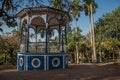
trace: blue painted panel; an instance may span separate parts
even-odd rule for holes
[[[63,68],[63,56],[49,56],[49,67],[48,65],[49,69],[56,69]],[[53,59],[55,59],[55,58],[59,59],[60,63],[57,67],[53,66],[53,62],[52,64]]]
[[[49,70],[49,56],[46,56],[46,70]]]
[[[25,67],[24,60],[25,60],[24,55],[18,55],[17,58],[18,56],[17,60],[18,58],[18,64],[17,62],[18,68],[18,70],[24,70],[24,65]],[[20,63],[21,59],[23,59],[23,64]]]
[[[64,58],[64,63],[66,69],[68,66],[68,55],[65,55]]]
[[[28,70],[44,70],[44,56],[28,56]],[[32,65],[32,60],[34,59],[39,59],[40,61],[40,66],[38,67],[37,68]]]

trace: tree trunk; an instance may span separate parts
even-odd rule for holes
[[[76,41],[76,62],[78,65],[79,61],[79,54],[78,47],[78,43]],[[77,33],[78,29],[77,31],[78,28],[77,27],[77,18],[75,18],[76,24],[75,32]]]
[[[113,62],[115,59],[115,53],[113,51]]]
[[[78,65],[79,61],[79,56],[78,47],[76,43],[76,62]]]
[[[5,51],[4,58],[4,62],[7,63],[7,55]]]
[[[101,56],[102,52],[103,51],[98,52],[100,53],[100,62],[102,62],[102,56],[101,58],[102,54]]]
[[[92,45],[92,52],[93,56],[92,60],[93,62],[97,62],[96,53],[95,44],[94,31],[94,18],[92,13],[93,13],[92,9],[92,5],[90,5],[90,12],[91,10],[90,15],[90,19],[91,23],[90,21],[91,25],[91,33]]]
[[[74,55],[74,63],[77,63],[77,55],[75,50]]]

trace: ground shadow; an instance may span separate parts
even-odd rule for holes
[[[108,64],[81,64],[77,65],[73,64],[68,66],[70,67],[67,69],[60,69],[44,71],[36,71],[38,70],[30,71],[18,71],[15,69],[7,69],[7,71],[4,67],[3,71],[0,67],[0,80],[11,80],[9,79],[14,80],[116,80],[120,79],[120,65]]]

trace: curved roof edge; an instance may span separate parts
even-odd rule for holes
[[[16,14],[16,18],[17,16],[18,18],[24,15],[25,14],[27,13],[25,12],[29,12],[31,10],[36,11],[34,10],[39,10],[37,11],[42,10],[40,11],[44,10],[49,11],[53,11],[57,12],[61,14],[67,14],[69,16],[68,12],[66,11],[59,10],[48,6],[41,6],[39,7],[32,7],[24,8],[19,12]]]

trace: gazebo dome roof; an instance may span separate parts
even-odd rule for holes
[[[47,22],[50,28],[51,27],[55,27],[60,25],[64,25],[68,23],[70,21],[70,17],[68,13],[69,12],[59,10],[48,6],[42,6],[38,7],[30,7],[22,9],[21,11],[17,13],[16,17],[20,19],[22,24],[25,23],[25,25],[28,21],[29,23],[27,24],[34,26],[40,26],[45,28]]]
[[[37,15],[45,14],[49,14],[50,13],[59,15],[66,16],[69,21],[70,19],[68,12],[59,10],[48,6],[41,6],[39,7],[30,7],[22,9],[21,11],[17,13],[16,17],[21,19],[22,18],[26,16],[27,14],[32,15],[39,14]]]

